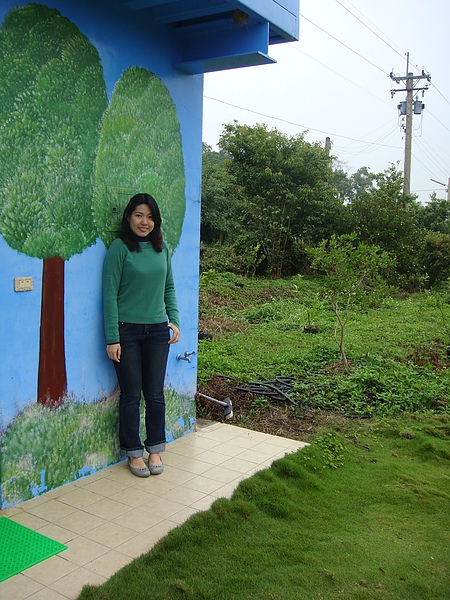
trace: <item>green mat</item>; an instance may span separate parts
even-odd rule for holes
[[[66,549],[66,546],[32,530],[5,517],[0,517],[0,582],[1,582],[50,557]]]

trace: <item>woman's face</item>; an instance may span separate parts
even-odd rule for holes
[[[144,237],[151,233],[154,228],[154,223],[150,207],[146,204],[141,204],[136,207],[129,218],[129,222],[132,232],[136,235],[140,237]]]

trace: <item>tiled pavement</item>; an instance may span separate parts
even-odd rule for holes
[[[161,475],[140,479],[131,474],[124,461],[95,474],[66,485],[34,499],[0,512],[0,516],[5,516],[68,546],[67,550],[30,568],[0,584],[0,600],[59,600],[76,599],[84,584],[102,584],[119,569],[152,547],[161,538],[196,512],[208,509],[217,497],[230,497],[239,482],[271,464],[274,460],[303,447],[304,443],[249,430],[223,423],[199,422],[196,432],[168,444],[164,457],[165,470]]]

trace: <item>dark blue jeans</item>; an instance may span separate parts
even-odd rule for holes
[[[119,433],[120,447],[128,457],[139,457],[143,455],[144,446],[149,453],[158,453],[165,450],[165,411],[164,384],[169,348],[168,342],[170,338],[168,323],[150,325],[119,323],[119,329],[121,348],[121,358],[120,363],[113,361],[120,389],[119,410]],[[140,415],[139,410],[141,397],[143,391],[145,402],[145,413],[146,439],[143,446],[139,433]]]

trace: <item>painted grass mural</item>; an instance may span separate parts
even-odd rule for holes
[[[18,415],[7,429],[2,439],[2,479],[0,483],[0,509],[25,501],[69,482],[79,479],[118,462],[121,458],[118,437],[118,394],[93,402],[80,402],[70,397],[57,409],[34,403]],[[180,395],[173,389],[165,389],[167,406],[166,421],[166,438],[169,442],[183,436],[194,425],[191,413],[192,401],[189,397]],[[141,432],[145,437],[144,413],[142,404],[141,419]]]
[[[32,402],[12,420],[2,433],[0,421],[0,507],[6,508],[119,461],[117,394],[95,400],[67,396],[66,355],[64,332],[64,261],[93,245],[99,236],[108,247],[115,236],[124,206],[135,192],[149,191],[157,198],[163,218],[164,235],[172,252],[179,243],[185,214],[185,179],[180,128],[176,109],[166,85],[155,75],[142,67],[129,67],[116,83],[109,106],[99,52],[77,26],[54,9],[34,3],[12,9],[6,16],[0,30],[0,155],[3,161],[0,176],[0,233],[10,247],[25,255],[43,260],[43,268],[37,402]],[[168,442],[192,429],[195,411],[194,399],[171,388],[166,390],[167,409],[166,430]],[[70,461],[61,460],[70,447]]]

